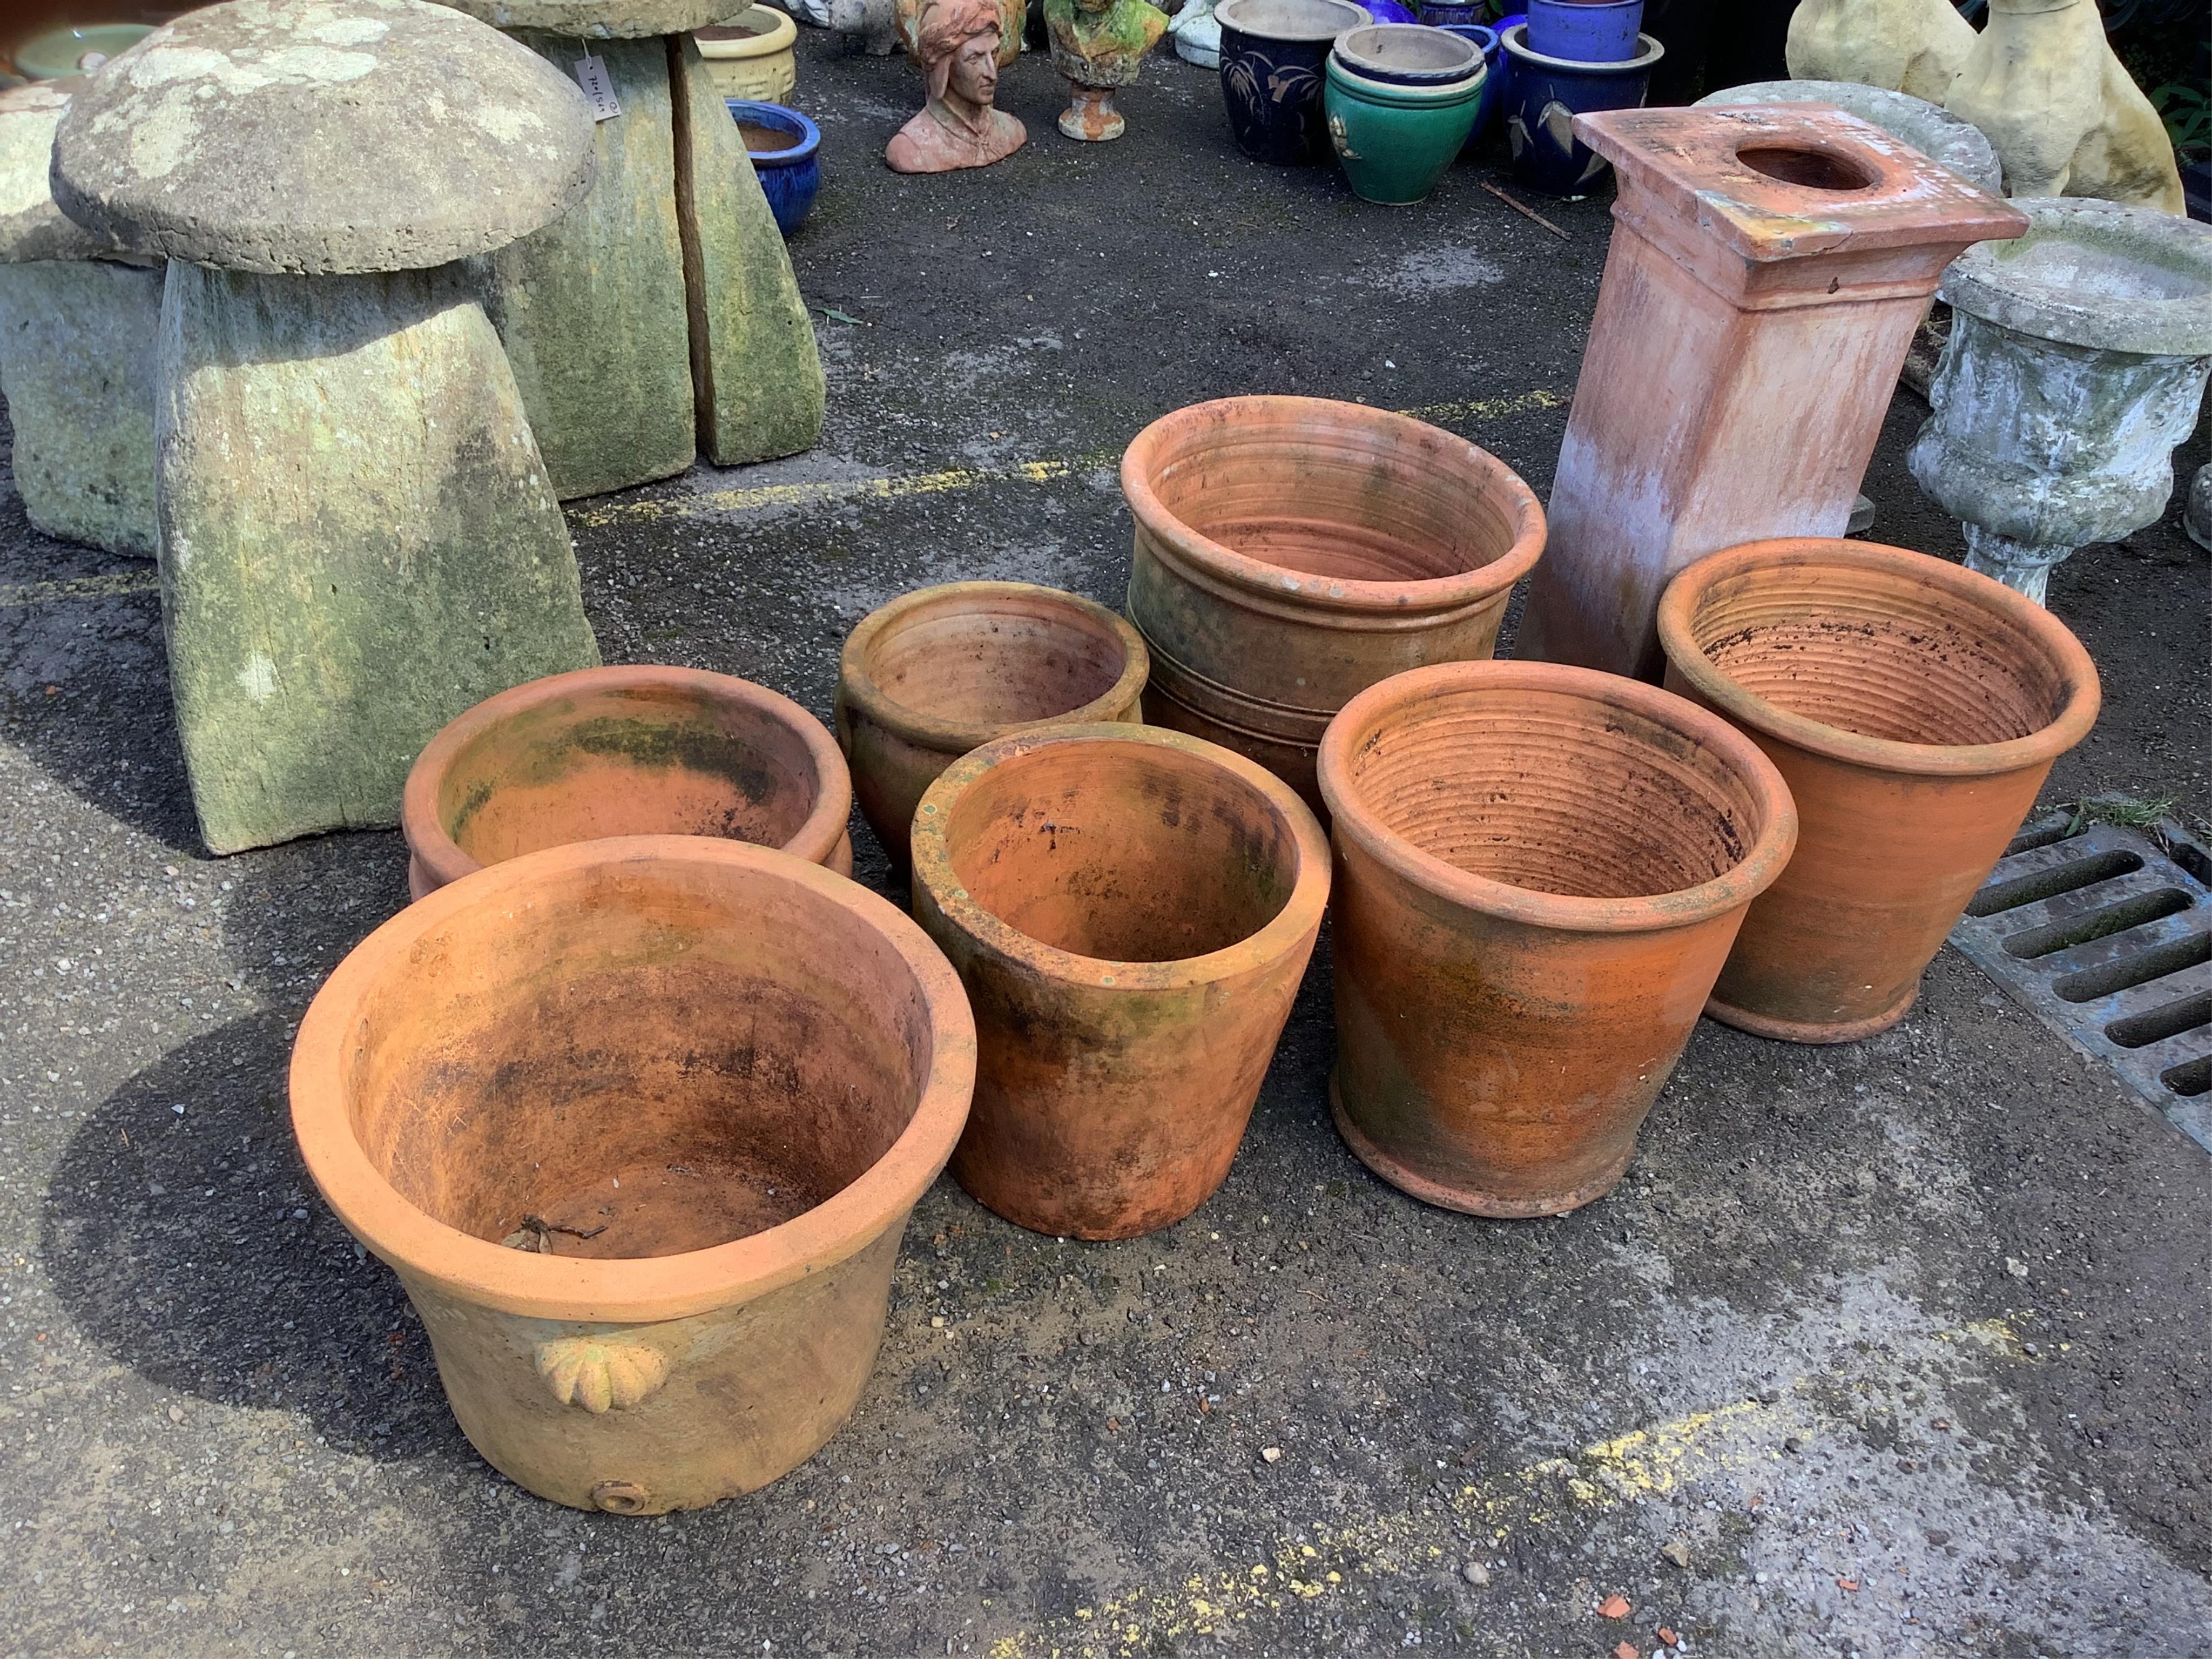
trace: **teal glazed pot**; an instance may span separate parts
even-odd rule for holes
[[[1327,65],[1323,107],[1331,141],[1353,191],[1364,199],[1386,204],[1410,204],[1424,200],[1466,143],[1479,111],[1486,70],[1480,68],[1465,80],[1441,87],[1417,88],[1376,82],[1347,70],[1333,55]]]

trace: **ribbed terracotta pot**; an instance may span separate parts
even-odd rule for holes
[[[835,706],[838,740],[848,758],[861,811],[896,864],[907,862],[909,827],[923,793],[954,760],[998,738],[1047,724],[1138,720],[1150,665],[1144,642],[1125,620],[1093,601],[1054,588],[1018,582],[972,581],[915,590],[873,611],[854,629],[843,647]]]
[[[1707,1009],[1716,1018],[1762,1036],[1810,1043],[1853,1041],[1893,1025],[1911,1008],[1924,969],[2033,805],[2053,761],[2089,731],[2100,702],[2095,666],[2072,633],[2036,604],[1995,580],[1914,551],[1844,539],[1795,538],[1756,542],[1715,554],[1684,570],[1666,590],[1658,615],[1668,684],[1721,712],[1758,743],[1785,776],[1801,812],[1801,844],[1780,880],[1753,904]]]
[[[716,836],[778,848],[846,875],[852,871],[850,779],[843,759],[823,724],[790,699],[738,678],[673,666],[632,665],[584,670],[530,681],[477,704],[441,730],[416,760],[402,795],[402,827],[410,852],[410,891],[417,898],[483,866],[555,845],[633,834]]]
[[[1647,684],[1572,666],[1516,662],[1443,665],[1395,677],[1351,701],[1329,728],[1320,753],[1320,784],[1334,814],[1336,879],[1332,939],[1339,1052],[1330,1089],[1338,1127],[1355,1153],[1381,1176],[1425,1201],[1478,1214],[1508,1217],[1559,1213],[1605,1194],[1628,1166],[1639,1127],[1680,1055],[1750,902],[1782,870],[1796,838],[1796,816],[1780,775],[1753,744],[1706,709]]]
[[[1232,748],[1267,767],[1320,809],[1314,759],[1324,730],[1345,702],[1373,684],[1413,666],[1490,657],[1512,585],[1534,567],[1545,544],[1545,516],[1532,491],[1505,464],[1463,439],[1402,415],[1321,398],[1261,396],[1223,399],[1178,410],[1146,427],[1124,453],[1121,481],[1136,523],[1127,609],[1153,655],[1146,719]]]
[[[294,1127],[308,1172],[347,1229],[398,1272],[426,1327],[455,1418],[483,1458],[532,1492],[571,1506],[631,1514],[698,1507],[773,1480],[810,1456],[846,1419],[866,1383],[881,1335],[894,1260],[908,1212],[941,1168],[964,1123],[975,1065],[974,1027],[957,977],[916,926],[890,903],[811,862],[732,840],[656,836],[592,841],[530,854],[479,871],[408,907],[354,950],[324,985],[301,1024],[289,1073]]]
[[[1331,880],[1326,836],[1296,794],[1261,767],[1214,744],[1153,727],[1097,724],[1025,732],[989,744],[950,768],[921,800],[913,834],[915,915],[957,967],[975,1012],[981,1054],[974,1110],[951,1164],[966,1190],[999,1214],[1038,1231],[1088,1238],[1127,1238],[1188,1216],[1225,1179],[1315,942]]]

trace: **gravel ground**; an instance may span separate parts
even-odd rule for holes
[[[1328,1123],[1328,953],[1318,956],[1228,1185],[1189,1221],[1142,1242],[1088,1246],[1022,1233],[941,1181],[914,1216],[877,1373],[848,1428],[767,1492],[655,1522],[570,1513],[526,1496],[477,1460],[447,1415],[422,1334],[390,1272],[357,1251],[305,1182],[283,1115],[288,1037],[322,975],[405,896],[396,835],[337,836],[215,861],[198,849],[170,717],[149,570],[39,538],[0,494],[0,1439],[7,1443],[3,1649],[21,1654],[996,1654],[1442,1651],[1480,1655],[1650,1653],[1669,1632],[1693,1655],[2212,1654],[2211,1160],[1947,951],[1905,1024],[1858,1046],[1807,1051],[1701,1027],[1618,1194],[1565,1219],[1496,1224],[1425,1209],[1366,1175]],[[988,173],[902,180],[876,159],[916,96],[912,71],[805,33],[800,103],[825,129],[823,198],[793,248],[831,368],[830,427],[815,454],[576,506],[590,611],[610,660],[669,659],[750,675],[827,714],[838,640],[864,611],[903,588],[957,576],[1024,576],[1118,599],[1128,538],[1111,462],[1141,423],[1184,402],[1250,389],[1312,391],[1426,411],[1548,485],[1607,240],[1604,201],[1541,204],[1560,240],[1480,189],[1501,157],[1464,165],[1419,210],[1367,207],[1325,172],[1286,175],[1235,156],[1211,76],[1159,58],[1126,99],[1127,138],[1083,148],[1053,131],[1060,84],[1031,56],[1004,83],[1032,143]],[[2209,813],[2207,564],[2175,514],[2123,545],[2082,551],[2052,586],[2107,677],[2100,727],[2053,775],[2052,800],[2113,789]],[[1902,453],[1924,410],[1900,394],[1870,477],[1882,538],[1958,557],[1959,534],[1911,484]],[[856,823],[863,880],[886,886],[880,854]]]

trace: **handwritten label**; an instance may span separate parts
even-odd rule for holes
[[[596,121],[602,122],[619,117],[621,107],[603,59],[596,55],[587,55],[575,64],[576,80],[587,98]]]

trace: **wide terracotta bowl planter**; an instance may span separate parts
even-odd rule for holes
[[[1753,904],[1707,1009],[1716,1018],[1762,1036],[1809,1043],[1856,1040],[1896,1024],[1913,1004],[1923,972],[2031,809],[2054,760],[2088,732],[2100,707],[2099,679],[2088,654],[2065,626],[2031,600],[1989,578],[1908,550],[1845,540],[1797,538],[1755,542],[1715,554],[1686,568],[1667,588],[1657,617],[1668,685],[1718,710],[1759,744],[1787,780],[1801,813],[1801,844],[1780,880]]]
[[[957,967],[975,1011],[981,1055],[974,1110],[951,1164],[963,1187],[1000,1215],[1040,1231],[1087,1238],[1130,1237],[1168,1225],[1195,1210],[1225,1179],[1314,945],[1331,881],[1326,836],[1295,793],[1253,762],[1188,736],[1141,726],[1088,725],[1023,733],[992,743],[951,767],[922,799],[913,835],[915,915]]]
[[[355,949],[321,988],[300,1026],[289,1074],[294,1128],[308,1171],[343,1224],[398,1273],[428,1331],[453,1414],[480,1455],[532,1492],[575,1507],[634,1515],[702,1506],[770,1482],[813,1454],[850,1413],[872,1367],[903,1224],[960,1135],[973,1082],[975,1029],[956,975],[916,926],[888,902],[817,866],[772,849],[716,838],[653,836],[577,842],[492,865],[410,905]]]
[[[1337,1126],[1356,1154],[1381,1176],[1425,1201],[1478,1214],[1508,1217],[1560,1213],[1609,1192],[1629,1164],[1639,1127],[1683,1049],[1749,904],[1782,871],[1796,838],[1796,816],[1781,776],[1755,745],[1711,712],[1649,684],[1559,664],[1483,662],[1437,665],[1393,678],[1350,702],[1331,726],[1320,750],[1320,783],[1333,813],[1336,870],[1332,941],[1339,1054],[1330,1088]]]
[[[402,828],[410,852],[410,891],[417,898],[485,866],[555,845],[634,834],[716,836],[778,848],[846,875],[852,872],[850,775],[823,724],[790,699],[738,678],[672,666],[630,665],[583,670],[527,682],[473,706],[442,729],[417,757],[403,791]]]
[[[1545,515],[1533,492],[1504,463],[1463,439],[1402,415],[1318,398],[1255,395],[1180,409],[1146,427],[1124,453],[1121,481],[1136,523],[1127,609],[1153,656],[1146,719],[1231,747],[1267,766],[1319,808],[1315,755],[1328,721],[1347,700],[1382,678],[1425,664],[1489,657],[1513,583],[1533,568],[1545,544]]]
[[[909,827],[924,792],[955,760],[994,739],[1048,724],[1137,720],[1151,664],[1143,641],[1126,621],[1104,607],[1073,593],[1027,583],[972,580],[915,590],[870,613],[853,631],[843,646],[835,707],[838,740],[849,761],[861,811],[895,864],[906,864]]]

